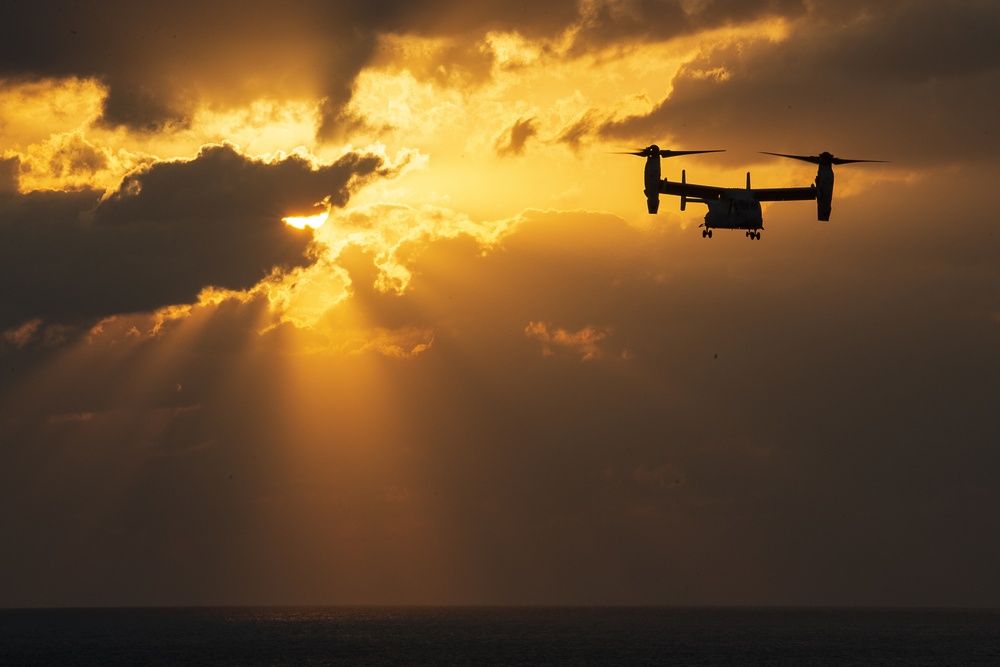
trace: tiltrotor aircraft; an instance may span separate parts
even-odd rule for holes
[[[806,187],[764,188],[752,188],[748,171],[745,188],[730,188],[690,183],[686,182],[686,172],[682,170],[680,183],[661,178],[660,159],[685,155],[718,152],[722,150],[678,151],[662,149],[655,145],[642,149],[625,153],[646,158],[644,180],[648,211],[652,215],[658,211],[660,193],[680,197],[680,210],[684,211],[688,202],[704,203],[709,207],[703,225],[702,237],[711,238],[715,228],[746,230],[746,237],[760,240],[763,227],[761,202],[811,200],[817,200],[817,220],[829,221],[830,217],[834,180],[833,165],[864,162],[884,162],[880,160],[840,159],[825,151],[817,156],[807,156],[762,152],[766,154],[806,161],[819,165],[814,184]]]

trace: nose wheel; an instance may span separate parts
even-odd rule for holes
[[[703,238],[711,238],[712,236],[712,231],[711,229],[707,229],[702,231],[702,234]]]

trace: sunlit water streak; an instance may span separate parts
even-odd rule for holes
[[[1000,657],[1000,611],[962,610],[899,610],[601,607],[480,608],[476,607],[222,607],[186,608],[0,610],[0,665],[537,665],[995,665]]]

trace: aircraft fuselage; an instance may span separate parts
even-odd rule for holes
[[[762,212],[760,202],[756,200],[745,190],[736,189],[725,191],[719,199],[703,201],[709,207],[704,219],[704,225],[706,229],[716,228],[750,230],[759,230],[763,228]]]

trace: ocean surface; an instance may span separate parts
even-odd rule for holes
[[[1000,666],[1000,611],[950,610],[598,607],[349,607],[214,607],[210,608],[58,609],[0,610],[0,665],[111,666],[182,665],[186,666],[397,665],[793,665],[801,667],[835,665],[912,665]]]

